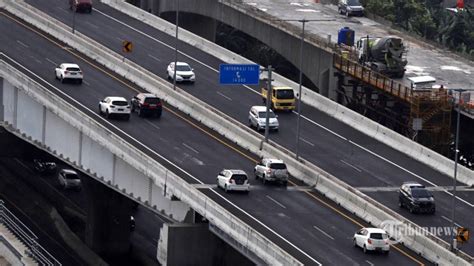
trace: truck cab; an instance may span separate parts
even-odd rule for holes
[[[281,86],[273,86],[272,88],[271,103],[271,108],[274,110],[284,110],[291,111],[295,109],[295,95],[293,90],[291,87]],[[262,96],[263,100],[263,103],[266,104],[267,96],[267,88],[263,87],[261,91]]]

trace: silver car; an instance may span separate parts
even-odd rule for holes
[[[289,174],[286,165],[282,160],[274,159],[268,159],[264,158],[256,165],[254,169],[255,177],[257,179],[261,178],[264,184],[268,181],[278,182],[285,186],[287,185]]]
[[[64,189],[70,189],[81,190],[82,186],[81,184],[81,180],[78,173],[75,171],[71,169],[63,169],[59,171],[58,175],[58,179],[60,186]]]
[[[260,131],[266,128],[266,106],[252,106],[249,112],[249,116],[248,118],[250,127],[254,127],[259,131]],[[279,123],[277,117],[271,109],[269,109],[269,129],[272,130],[278,131],[279,127]]]

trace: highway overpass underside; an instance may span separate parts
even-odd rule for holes
[[[278,21],[278,18],[270,18],[263,12],[259,13],[258,10],[238,10],[216,0],[187,0],[185,1],[180,1],[179,12],[179,16],[180,26],[189,30],[211,41],[215,41],[216,28],[218,24],[216,21],[223,23],[252,37],[271,48],[277,53],[287,60],[294,66],[300,66],[301,27],[291,25],[285,22]],[[305,42],[303,49],[303,73],[311,82],[319,93],[329,97],[333,96],[334,90],[334,79],[332,73],[332,53],[326,50],[319,48],[312,43]],[[175,22],[176,6],[177,1],[161,0],[138,0],[130,2],[173,23]],[[285,31],[282,29],[282,24],[290,28]],[[277,24],[271,25],[267,22],[274,22]],[[293,31],[295,35],[287,33]],[[309,37],[306,32],[306,39]]]

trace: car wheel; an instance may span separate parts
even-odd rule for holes
[[[282,186],[287,187],[288,183],[287,181],[283,181],[282,184]]]
[[[265,185],[267,182],[265,175],[262,175],[262,183]]]
[[[78,84],[82,84],[82,79],[79,79],[78,82]]]
[[[410,206],[409,207],[409,211],[410,213],[414,213],[414,207]]]
[[[101,106],[100,104],[98,109],[100,110],[98,111],[100,115],[104,114],[102,112]]]
[[[252,124],[250,118],[248,121],[248,125],[251,129],[252,128]]]
[[[227,194],[228,190],[227,185],[224,186],[224,190]]]
[[[106,118],[109,118],[110,115],[108,109],[106,109],[106,115],[105,113]]]
[[[131,103],[131,111],[132,113],[135,112],[135,107],[133,103]]]
[[[400,200],[398,204],[399,208],[403,208],[403,204]]]
[[[349,17],[349,13],[346,9],[345,16],[348,17]]]
[[[356,239],[354,237],[353,241],[353,245],[354,247],[358,247]]]
[[[130,119],[130,115],[126,115],[125,118],[126,121],[129,121]]]
[[[261,129],[260,125],[257,124],[257,128],[256,128],[258,132],[260,132],[262,128]]]
[[[92,11],[92,8],[89,8],[88,11],[89,15]]]
[[[59,79],[57,75],[56,70],[54,74],[56,80],[58,80]]]
[[[143,112],[140,107],[138,110],[138,116],[141,117],[143,116]]]
[[[259,177],[257,172],[258,171],[254,170],[255,179],[258,180]]]
[[[217,178],[216,180],[217,188],[221,188],[219,184],[219,180]]]
[[[64,77],[61,75],[60,79],[62,84],[63,82],[64,84],[65,80]]]
[[[364,244],[363,248],[363,252],[365,253],[369,252],[368,251],[365,244]]]
[[[388,255],[389,254],[389,250],[385,251],[384,250],[384,255]]]

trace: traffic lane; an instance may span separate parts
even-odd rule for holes
[[[57,230],[50,222],[48,209],[51,208],[46,199],[42,198],[34,188],[32,189],[28,184],[23,181],[29,178],[37,178],[29,173],[24,171],[21,167],[15,160],[8,158],[0,159],[0,174],[2,177],[0,180],[0,190],[2,195],[2,199],[6,202],[5,206],[17,216],[21,222],[34,232],[38,238],[38,243],[63,264],[68,265],[79,265],[83,264],[82,260],[72,252],[58,235]]]
[[[169,62],[174,61],[174,53],[170,53],[170,49],[174,51],[175,43],[175,38],[144,23],[120,12],[100,2],[94,2],[93,6],[94,10],[91,14],[83,13],[76,13],[75,24],[77,30],[86,35],[94,36],[95,40],[101,42],[107,38],[112,42],[113,46],[109,47],[115,51],[120,52],[123,39],[130,41],[134,44],[133,52],[126,57],[131,56],[138,52],[155,62],[165,67]],[[73,13],[69,8],[68,3],[61,0],[53,0],[58,4],[52,5],[50,0],[29,0],[25,1],[29,4],[71,27],[73,23]],[[179,41],[178,46],[179,50],[188,51],[192,51],[189,55],[201,62],[206,61],[207,65],[217,70],[222,62],[216,58],[202,51],[195,49],[192,45]],[[149,42],[150,38],[163,43],[156,46]],[[164,71],[159,72],[155,69],[154,73],[165,73]],[[189,59],[193,66],[194,59]]]
[[[248,195],[235,192],[227,193],[226,198],[269,227],[278,229],[279,237],[272,235],[266,235],[267,230],[253,219],[243,214],[238,209],[231,211],[249,225],[263,233],[273,242],[288,251],[296,252],[297,247],[309,255],[300,258],[306,260],[310,257],[324,264],[333,264],[337,262],[333,259],[338,257],[338,264],[344,265],[365,264],[367,260],[376,263],[382,263],[389,265],[403,263],[408,265],[417,264],[410,256],[421,262],[428,263],[411,252],[402,249],[404,253],[400,253],[396,248],[392,248],[391,254],[387,256],[379,254],[366,254],[352,246],[352,238],[355,231],[361,227],[368,225],[356,218],[351,214],[332,203],[325,203],[338,211],[329,208],[313,197],[329,202],[316,193],[308,193],[288,188],[288,193],[280,187],[258,185],[254,185]],[[214,196],[213,192],[201,190],[207,195],[226,208],[236,209],[226,202]],[[286,240],[297,244],[296,248],[288,246]],[[226,194],[221,189],[215,189],[219,194]]]
[[[437,191],[432,192],[434,196],[436,204],[436,214],[417,214],[419,213],[412,214],[405,208],[400,208],[398,205],[398,193],[393,191],[381,191],[377,192],[367,192],[365,193],[379,202],[420,226],[428,229],[429,230],[441,230],[442,234],[437,236],[449,243],[451,242],[451,237],[445,233],[444,228],[451,227],[452,211],[452,198],[444,193]],[[474,221],[471,216],[472,208],[458,201],[457,200],[455,222],[460,226],[468,228],[472,228],[474,225]],[[470,255],[474,255],[474,245],[471,241],[462,245],[462,250]],[[470,192],[469,193],[474,194],[474,192]]]

